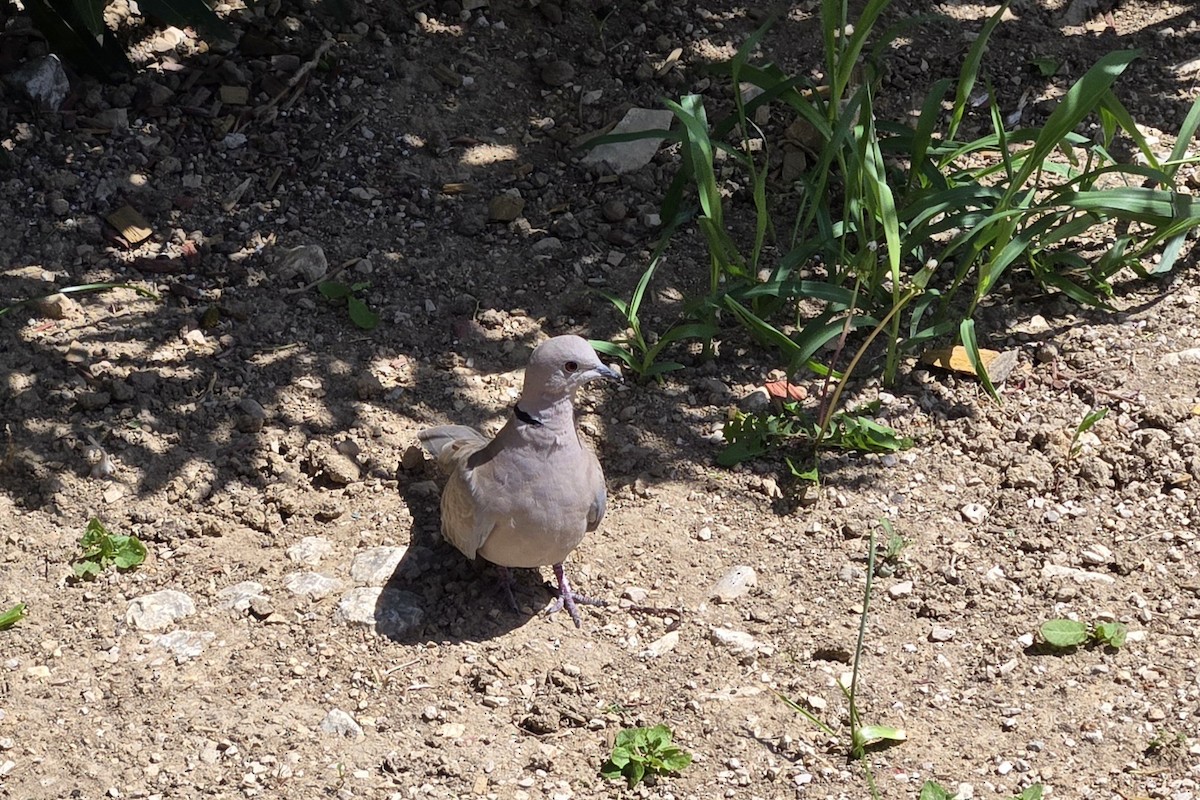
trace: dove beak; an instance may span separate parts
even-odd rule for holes
[[[591,370],[589,374],[591,379],[602,378],[614,381],[618,383],[623,383],[623,378],[620,373],[606,365],[600,364],[599,366]]]

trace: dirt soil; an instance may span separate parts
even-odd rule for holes
[[[608,473],[609,515],[567,563],[579,589],[611,600],[575,629],[565,614],[547,617],[549,569],[517,575],[518,614],[503,602],[492,567],[470,563],[438,537],[438,472],[412,446],[421,427],[451,421],[496,430],[513,402],[528,351],[545,336],[568,332],[610,339],[623,325],[594,287],[628,293],[645,266],[678,152],[666,146],[647,167],[619,177],[579,162],[578,139],[662,98],[703,91],[714,115],[729,107],[729,86],[704,68],[731,55],[771,8],[663,1],[615,6],[516,2],[348,4],[346,18],[277,2],[232,12],[239,48],[160,28],[139,31],[137,78],[107,86],[77,75],[60,112],[35,112],[12,85],[0,89],[0,305],[92,281],[136,284],[159,299],[119,289],[20,307],[0,318],[0,610],[26,602],[29,617],[0,634],[0,798],[383,797],[598,798],[863,798],[870,793],[860,765],[846,761],[847,704],[836,682],[849,669],[862,607],[869,533],[886,517],[908,545],[876,578],[856,700],[865,722],[903,726],[908,741],[869,755],[881,797],[911,799],[930,778],[962,797],[1008,797],[1039,781],[1058,798],[1200,798],[1200,380],[1197,269],[1187,265],[1159,283],[1123,282],[1109,314],[1005,285],[979,323],[991,346],[1020,354],[997,406],[969,379],[906,364],[900,385],[884,391],[872,377],[854,383],[851,401],[880,399],[880,416],[917,444],[897,456],[827,456],[824,489],[813,505],[795,503],[781,459],[725,470],[714,463],[727,412],[777,373],[774,357],[729,330],[714,361],[693,359],[663,384],[596,387],[581,398],[581,425]],[[1026,95],[1025,123],[1043,120],[1068,84],[1109,49],[1143,48],[1117,91],[1165,152],[1196,93],[1200,14],[1188,3],[1129,0],[1092,9],[1020,2],[997,30],[984,64],[1006,110]],[[954,74],[990,7],[912,2],[890,10],[893,20],[933,11],[886,50],[882,105],[899,114],[915,108],[932,80]],[[597,775],[620,728],[667,723],[695,763],[630,791]],[[91,517],[147,543],[147,563],[85,583],[71,579],[78,541]],[[763,57],[820,80],[815,1],[790,6],[763,44]],[[705,257],[694,236],[674,250],[645,315],[652,328],[704,279]],[[1035,635],[1044,620],[1065,617],[1128,624],[1126,646],[1049,652]],[[313,245],[381,318],[369,333],[311,288],[321,263]],[[46,49],[18,17],[4,35],[5,70]],[[131,248],[103,220],[127,204],[144,218],[150,237]],[[718,603],[712,587],[737,566],[757,574],[747,594]],[[839,733],[831,738],[776,697],[790,696]],[[1094,407],[1108,415],[1072,443],[1079,422]],[[1061,64],[1050,80],[1028,66],[1037,57]],[[118,4],[113,24],[136,24]]]

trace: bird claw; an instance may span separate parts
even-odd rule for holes
[[[548,614],[552,615],[565,608],[570,616],[576,628],[581,628],[582,618],[576,604],[601,607],[608,606],[608,601],[601,599],[588,597],[573,591],[565,575],[562,564],[555,564],[554,571],[558,582],[559,592],[558,597],[548,606]]]

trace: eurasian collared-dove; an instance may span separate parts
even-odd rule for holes
[[[418,438],[449,475],[441,500],[442,534],[472,561],[477,555],[500,566],[507,582],[507,567],[532,568],[552,564],[560,593],[550,611],[566,608],[577,628],[581,623],[576,603],[601,604],[573,592],[564,572],[563,561],[579,545],[585,533],[596,530],[606,510],[606,492],[603,474],[595,454],[581,443],[575,425],[574,395],[580,387],[597,378],[621,379],[617,373],[602,363],[590,345],[578,336],[568,335],[551,338],[534,349],[526,369],[522,393],[503,429],[491,440],[472,428],[452,424],[423,430]]]

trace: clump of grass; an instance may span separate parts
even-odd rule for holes
[[[891,0],[869,0],[853,20],[844,2],[825,0],[820,5],[825,48],[825,87],[750,60],[772,22],[755,32],[728,63],[718,67],[731,88],[733,112],[711,123],[702,97],[690,94],[667,104],[681,124],[667,136],[680,145],[681,167],[665,194],[661,217],[670,222],[630,303],[608,296],[629,322],[670,241],[693,228],[707,248],[706,293],[687,301],[688,315],[674,326],[703,326],[660,338],[661,346],[649,347],[640,333],[617,341],[611,351],[639,375],[655,374],[668,346],[688,337],[702,340],[708,353],[729,321],[741,326],[763,344],[777,350],[790,374],[805,368],[827,376],[836,368],[818,355],[834,340],[863,328],[880,335],[884,383],[894,381],[901,358],[942,337],[962,340],[988,392],[996,394],[979,357],[974,315],[1012,269],[1023,269],[1043,288],[1090,306],[1105,307],[1114,276],[1123,270],[1145,277],[1173,270],[1188,232],[1200,223],[1200,205],[1178,187],[1178,169],[1193,160],[1186,148],[1200,126],[1200,99],[1191,109],[1166,160],[1155,154],[1112,88],[1139,54],[1129,50],[1105,54],[1073,84],[1041,127],[1022,127],[1002,114],[990,87],[986,87],[987,130],[973,138],[962,137],[964,119],[979,82],[986,43],[1009,5],[1005,1],[987,21],[965,58],[958,79],[936,82],[912,125],[880,118],[874,103],[879,80],[871,68],[903,26],[879,34],[878,23]],[[767,183],[768,137],[754,124],[754,114],[765,105],[809,131],[814,162],[792,187]],[[750,199],[744,211],[731,205],[717,161],[722,159]],[[1096,232],[1113,233],[1106,251],[1087,261],[1077,250],[1078,239],[1097,240]],[[1134,144],[1142,163],[1119,162],[1110,152],[1118,135]],[[738,211],[751,215],[745,236],[736,235]],[[1090,119],[1098,122],[1086,135],[1079,133]]]

